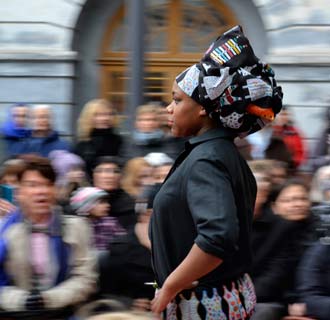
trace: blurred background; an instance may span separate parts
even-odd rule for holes
[[[177,156],[184,146],[185,139],[175,138],[171,135],[165,107],[171,100],[171,87],[176,75],[199,60],[212,41],[225,31],[239,24],[251,42],[257,56],[271,65],[284,92],[284,107],[274,122],[263,130],[235,142],[254,173],[258,187],[252,234],[254,261],[251,272],[259,303],[253,320],[297,320],[329,319],[330,301],[330,135],[330,0],[29,0],[0,0],[0,138],[0,243],[16,210],[31,202],[29,195],[17,202],[16,188],[22,189],[22,172],[32,153],[48,157],[57,174],[54,192],[56,203],[65,216],[84,215],[90,225],[93,244],[91,251],[99,265],[98,274],[86,269],[85,279],[92,279],[89,300],[82,297],[78,304],[92,301],[83,314],[90,315],[117,308],[147,311],[150,317],[150,301],[154,294],[153,287],[144,285],[153,281],[148,230],[154,197]],[[37,303],[33,289],[26,301],[26,309],[47,312],[45,305],[30,305],[31,301]],[[73,299],[57,305],[55,312],[69,304],[77,308],[75,296],[84,290],[78,286],[77,292],[72,291]],[[0,318],[4,320],[5,311],[14,309],[8,294],[8,306],[0,300]],[[79,199],[79,191],[84,193],[88,208]],[[0,247],[0,279],[4,259]],[[0,295],[7,286],[0,281]],[[116,304],[102,301],[114,297]],[[19,319],[11,314],[9,319]],[[28,319],[23,312],[21,319]],[[35,182],[35,187],[44,187]]]
[[[295,120],[311,150],[323,129],[325,108],[330,104],[329,83],[330,51],[330,37],[329,28],[330,8],[326,0],[118,0],[35,0],[27,2],[22,0],[1,1],[0,34],[0,120],[4,119],[9,107],[14,103],[49,104],[53,106],[55,115],[55,127],[64,135],[71,137],[76,129],[76,120],[84,104],[92,98],[101,97],[111,101],[120,114],[133,117],[135,107],[151,100],[169,102],[172,80],[179,71],[197,61],[213,39],[225,30],[237,24],[242,25],[258,56],[271,64],[284,91],[284,102],[291,107]],[[129,118],[123,130],[130,129],[132,122]]]

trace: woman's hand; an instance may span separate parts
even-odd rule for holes
[[[175,297],[180,291],[194,288],[198,285],[198,281],[195,281],[191,283],[191,284],[180,290],[178,289],[171,289],[170,285],[168,287],[165,281],[163,288],[160,289],[156,291],[155,297],[151,302],[151,309],[155,314],[159,314],[165,310],[167,306]]]
[[[158,315],[160,315],[166,308],[169,303],[174,299],[178,292],[172,290],[164,285],[164,287],[156,291],[155,297],[151,302],[151,308],[152,312]]]

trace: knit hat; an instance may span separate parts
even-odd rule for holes
[[[274,73],[268,64],[263,63],[255,55],[249,41],[245,36],[240,26],[236,26],[223,34],[213,42],[202,58],[200,62],[188,68],[176,77],[176,82],[182,91],[204,107],[209,116],[214,119],[219,120],[223,127],[228,128],[241,137],[246,136],[261,129],[269,122],[273,121],[276,115],[282,108],[282,95],[281,87],[277,86],[274,77]]]
[[[49,156],[48,156],[51,161],[51,163],[55,170],[57,174],[57,184],[61,185],[66,183],[66,179],[65,177],[68,171],[69,171],[74,168],[78,167],[84,169],[85,167],[85,163],[83,159],[77,155],[66,150],[55,150],[51,152],[50,152]]]
[[[99,199],[104,198],[108,196],[107,192],[101,189],[94,187],[83,187],[85,188],[80,188],[75,192],[74,193],[70,199],[70,203],[72,210],[78,214],[79,215],[88,215],[90,211],[97,202]]]

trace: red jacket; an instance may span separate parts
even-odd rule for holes
[[[291,152],[293,161],[296,168],[298,167],[306,160],[307,156],[307,152],[306,147],[304,144],[302,136],[298,129],[291,125],[288,125],[284,126],[273,126],[273,136],[277,136],[282,138],[289,151]]]

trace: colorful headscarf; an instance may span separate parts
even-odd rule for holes
[[[191,66],[176,77],[176,81],[181,90],[204,107],[211,118],[219,120],[222,125],[232,130],[241,137],[246,136],[261,129],[268,123],[274,120],[275,116],[282,109],[282,89],[276,84],[273,71],[268,64],[261,62],[255,55],[249,41],[244,35],[241,26],[236,26],[223,34],[213,42],[199,63]]]

